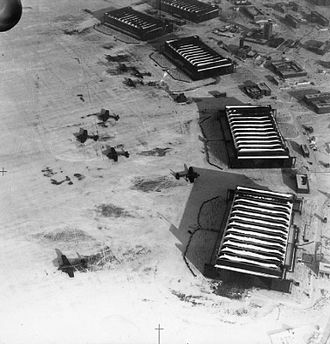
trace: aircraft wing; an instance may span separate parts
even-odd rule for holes
[[[62,262],[64,266],[71,266],[71,264],[66,256],[62,254],[62,258],[61,256],[62,260]]]
[[[73,267],[66,256],[62,254],[61,259],[62,257],[62,266],[61,264],[60,268],[62,271],[67,273],[71,278],[74,277],[74,269]]]

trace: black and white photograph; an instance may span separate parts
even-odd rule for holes
[[[0,344],[330,344],[330,0],[0,0]]]

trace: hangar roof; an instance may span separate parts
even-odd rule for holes
[[[282,278],[287,250],[290,228],[292,217],[294,197],[292,194],[281,193],[237,186],[235,192],[232,204],[216,259],[215,267],[235,271],[256,275],[275,278]]]
[[[271,107],[263,106],[244,105],[242,106],[226,106],[226,115],[238,159],[248,159],[259,158],[268,159],[289,158],[289,153],[285,143],[278,129]]]

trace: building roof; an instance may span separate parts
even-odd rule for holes
[[[207,18],[208,15],[217,16],[219,11],[219,7],[217,6],[196,0],[158,0],[158,7],[163,10],[168,11],[170,10],[174,12],[177,11],[182,14],[186,13],[187,14],[193,15],[192,19],[197,18],[199,16]]]
[[[215,267],[222,269],[235,271],[272,278],[282,278],[284,269],[287,252],[290,228],[292,218],[294,197],[293,194],[281,193],[238,186],[235,191],[234,197],[221,242],[216,258]]]
[[[285,143],[278,129],[271,107],[247,105],[240,106],[226,106],[225,110],[237,156],[238,159],[250,159],[259,158],[268,159],[289,158],[289,153]]]
[[[272,61],[271,63],[276,73],[280,75],[282,78],[286,78],[304,76],[308,74],[304,71],[304,70],[297,62],[290,60],[278,60],[276,61]]]
[[[330,92],[320,92],[322,93],[318,93],[305,95],[305,100],[311,104],[316,107],[325,108],[330,107]]]
[[[183,38],[170,40],[165,42],[165,52],[170,53],[170,58],[178,59],[184,62],[186,66],[192,70],[196,73],[210,72],[214,71],[214,73],[222,69],[227,68],[233,68],[233,63],[231,60],[220,55],[214,50],[201,41],[198,36],[191,36]]]
[[[185,11],[198,13],[199,12],[207,10],[211,10],[218,9],[218,7],[213,5],[208,4],[197,0],[161,0],[161,2],[165,4],[165,3],[170,5],[174,7],[178,7],[184,9]]]
[[[320,273],[329,274],[330,276],[330,264],[325,262],[320,262],[319,265],[319,271]]]
[[[142,30],[146,30],[150,31],[154,29],[158,29],[163,26],[160,20],[138,11],[137,11],[130,7],[125,7],[111,11],[105,13],[105,16],[116,20],[134,28]]]

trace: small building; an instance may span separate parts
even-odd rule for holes
[[[300,146],[303,157],[308,158],[309,158],[310,154],[309,150],[306,144],[301,144]]]
[[[245,33],[243,37],[242,37],[245,41],[263,45],[267,44],[268,40],[269,39],[265,38],[265,30],[263,29],[253,29],[248,32]],[[266,24],[268,24],[267,22]]]
[[[196,0],[156,0],[155,4],[157,9],[167,12],[174,16],[179,16],[194,22],[201,22],[218,17],[219,15],[219,7],[215,5],[211,5],[207,3]]]
[[[319,114],[328,113],[330,113],[330,92],[323,92],[325,93],[320,92],[322,93],[309,94],[304,96],[304,101],[313,108],[314,111]]]
[[[311,235],[312,233],[310,224],[305,223],[307,224],[304,225],[303,234],[303,240],[304,242],[308,242],[312,240],[312,235]]]
[[[169,40],[165,42],[164,46],[163,53],[168,58],[194,80],[197,80],[220,75],[234,73],[234,65],[233,61],[220,55],[200,40],[199,36],[191,36],[189,37]]]
[[[299,7],[298,3],[294,2],[295,1],[291,1],[288,3],[288,7],[293,11],[298,12],[299,8]]]
[[[283,79],[298,77],[305,76],[307,75],[307,73],[297,62],[290,60],[275,60],[277,61],[272,61],[270,65],[274,72],[278,75]]]
[[[252,85],[244,86],[243,89],[248,96],[253,99],[258,99],[262,98],[263,95],[260,89],[257,84],[250,84]]]
[[[235,6],[240,6],[251,5],[251,2],[247,0],[234,0],[233,3]]]
[[[282,37],[276,37],[272,36],[270,40],[268,42],[268,46],[272,47],[273,48],[277,48],[285,42],[285,39]]]
[[[266,83],[262,82],[258,84],[258,88],[260,89],[262,95],[265,96],[270,96],[271,94],[271,90],[267,85]]]
[[[321,277],[325,277],[329,278],[330,276],[330,263],[323,262],[319,262],[319,274]]]
[[[275,281],[286,281],[286,273],[293,270],[297,236],[297,227],[293,225],[294,209],[294,204],[297,200],[293,194],[275,192],[266,190],[237,186],[236,190],[230,190],[228,201],[228,211],[214,248],[210,264],[206,264],[206,268],[212,267],[220,272],[228,271],[263,277]]]
[[[292,167],[296,160],[290,156],[289,151],[284,139],[279,131],[274,115],[275,110],[268,106],[242,105],[238,106],[226,106],[224,112],[220,114],[220,120],[221,126],[225,140],[229,163],[230,168],[271,168]]]
[[[311,22],[316,23],[323,26],[328,26],[329,24],[329,20],[318,12],[316,11],[311,11],[311,16],[310,18]]]
[[[307,174],[296,173],[296,179],[297,193],[304,193],[306,194],[310,192],[309,183],[309,182]]]
[[[148,40],[163,35],[166,31],[166,27],[161,20],[158,19],[141,12],[136,11],[131,7],[126,7],[114,10],[104,13],[104,20],[103,24],[112,28],[118,31],[122,32],[140,40]]]
[[[283,4],[284,3],[275,3],[273,7],[273,9],[279,12],[284,13],[285,13],[285,8]]]
[[[330,6],[330,0],[312,0],[312,1],[315,5],[322,6]]]
[[[300,22],[297,18],[290,14],[286,14],[285,17],[284,17],[287,24],[294,28],[299,28],[300,24]]]
[[[260,9],[255,6],[245,6],[240,8],[240,9],[244,15],[245,13],[245,15],[256,23],[266,21],[268,20],[266,14]]]
[[[274,85],[278,86],[280,84],[279,80],[272,75],[266,75],[267,80],[274,84]]]
[[[271,37],[273,33],[272,31],[273,29],[273,23],[271,21],[267,21],[264,25],[263,31],[264,37],[265,39],[270,40]]]
[[[304,46],[306,49],[311,51],[319,55],[323,55],[330,51],[330,40],[324,41],[324,42],[316,40],[310,40],[306,42],[305,42]]]

